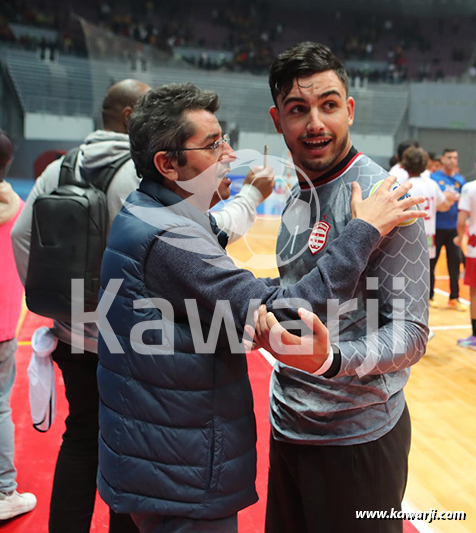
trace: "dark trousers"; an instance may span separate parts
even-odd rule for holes
[[[434,295],[435,277],[435,267],[440,255],[441,250],[443,246],[446,248],[447,265],[450,281],[450,299],[455,299],[459,298],[459,284],[460,264],[462,260],[462,255],[461,248],[455,245],[453,240],[457,235],[456,229],[437,229],[435,237],[436,253],[436,257],[430,260],[430,299],[433,299]]]
[[[61,370],[64,380],[66,397],[69,405],[69,413],[66,419],[66,427],[56,465],[50,508],[49,533],[89,533],[96,494],[96,483],[98,463],[98,411],[99,399],[96,376],[98,359],[96,354],[88,352],[81,354],[71,354],[71,346],[60,341],[52,355]],[[135,533],[139,531],[129,515],[118,515],[111,511],[109,531],[115,533]]]
[[[267,509],[265,533],[402,533],[402,520],[365,520],[356,518],[356,511],[393,511],[400,511],[406,485],[411,435],[411,425],[407,407],[395,427],[378,440],[364,444],[343,446],[321,446],[290,444],[277,441],[271,438]]]
[[[132,514],[135,522],[140,527],[140,533],[238,533],[237,522],[237,514],[228,517],[214,520],[198,519],[193,519],[185,517],[156,515],[150,514]]]

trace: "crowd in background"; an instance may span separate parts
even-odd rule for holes
[[[225,7],[221,4],[198,6],[185,1],[156,3],[152,0],[126,1],[115,3],[105,0],[98,4],[72,4],[71,12],[44,2],[34,4],[19,0],[5,0],[0,7],[0,42],[31,49],[49,47],[67,54],[86,55],[87,48],[79,24],[70,13],[75,13],[100,26],[109,34],[133,40],[141,44],[162,50],[173,56],[177,56],[199,68],[213,70],[218,69],[261,73],[266,71],[277,53],[295,40],[297,32],[301,32],[298,38],[313,40],[318,32],[321,41],[330,46],[343,60],[360,62],[357,66],[349,66],[350,75],[365,77],[371,81],[399,82],[411,79],[438,81],[457,72],[476,75],[476,68],[468,67],[469,51],[463,30],[468,31],[467,24],[476,25],[476,16],[470,21],[463,21],[460,17],[442,18],[391,17],[381,14],[327,13],[323,16],[295,12],[294,17],[281,10],[272,9],[267,1],[232,2]],[[54,30],[56,37],[49,39],[30,33],[20,35],[11,28],[11,23]],[[442,38],[451,43],[447,59],[442,60],[439,48]],[[200,49],[200,53],[181,52],[182,47]],[[409,67],[409,56],[418,58],[418,65]],[[210,54],[211,50],[222,50],[223,54]]]

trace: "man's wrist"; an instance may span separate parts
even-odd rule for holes
[[[341,352],[339,347],[335,344],[331,344],[331,349],[327,359],[326,360],[317,371],[312,374],[320,376],[328,379],[332,378],[336,376],[340,370],[341,364]]]
[[[332,364],[334,361],[334,352],[331,344],[329,348],[329,352],[327,358],[324,362],[313,374],[319,376],[324,374],[331,368]]]
[[[257,207],[263,200],[263,196],[259,189],[255,185],[251,184],[244,184],[239,194],[245,197],[253,206]]]

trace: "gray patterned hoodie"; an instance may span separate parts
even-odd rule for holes
[[[305,373],[278,363],[272,376],[270,412],[273,434],[276,439],[294,443],[321,445],[350,445],[376,440],[391,430],[402,414],[405,404],[403,390],[410,373],[410,366],[418,362],[426,351],[429,292],[429,259],[423,220],[418,220],[412,224],[395,229],[381,241],[369,260],[367,268],[360,277],[355,292],[348,295],[348,307],[342,310],[338,323],[330,321],[329,304],[312,309],[331,330],[331,341],[339,345],[342,357],[341,367],[336,376],[330,379]],[[389,174],[367,157],[353,148],[339,165],[307,186],[296,185],[283,217],[277,244],[282,264],[279,269],[283,288],[293,285],[310,271],[329,246],[342,232],[350,220],[351,183],[356,180],[362,188],[363,198],[367,197],[379,182]],[[297,225],[299,218],[292,215],[302,204],[310,206],[312,222],[308,231],[300,231]],[[333,302],[342,306],[345,301]],[[297,249],[305,252],[297,255]]]

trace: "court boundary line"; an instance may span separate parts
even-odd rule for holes
[[[445,296],[449,296],[449,294],[448,292],[438,288],[436,288],[435,287],[434,292]],[[460,297],[459,300],[463,303],[467,305],[470,305],[470,301],[466,299]]]
[[[408,520],[415,528],[420,533],[434,533],[433,531],[424,521],[412,519],[413,520]],[[277,361],[270,353],[262,348],[259,348],[258,350],[267,362],[271,365],[273,370]],[[404,501],[402,501],[402,510],[408,513],[416,513],[410,505]]]
[[[425,521],[421,520],[414,519],[410,519],[409,522],[421,533],[433,533],[433,531],[430,527]],[[406,501],[402,501],[402,509],[407,515],[413,513],[417,513]]]

